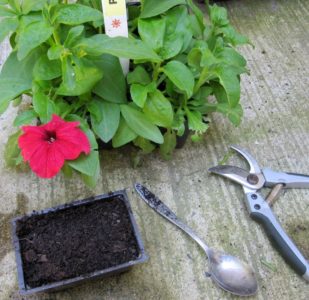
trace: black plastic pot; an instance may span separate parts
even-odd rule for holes
[[[188,122],[186,119],[185,124],[185,130],[183,135],[181,136],[177,136],[176,139],[176,149],[180,149],[183,148],[187,140],[190,133],[190,131],[188,126]]]
[[[21,295],[25,295],[42,292],[50,292],[78,285],[93,279],[105,277],[109,276],[129,270],[134,265],[145,262],[148,258],[148,256],[145,251],[140,234],[137,227],[126,192],[124,190],[102,195],[101,195],[81,200],[36,212],[20,217],[12,219],[13,241],[15,252],[17,265],[19,289]],[[45,225],[46,223],[50,225],[51,219],[58,215],[71,213],[75,211],[83,211],[88,209],[93,205],[92,207],[111,205],[106,203],[112,203],[117,200],[123,208],[123,211],[127,211],[127,223],[131,225],[132,236],[136,247],[134,246],[136,250],[135,259],[114,266],[84,274],[80,274],[79,276],[45,284],[38,286],[29,286],[25,274],[29,271],[25,269],[25,247],[21,232],[27,232],[29,235],[29,228],[20,230],[25,223],[42,218],[44,218]],[[85,239],[85,243],[89,243],[89,241]],[[46,255],[44,255],[44,259],[46,260]]]

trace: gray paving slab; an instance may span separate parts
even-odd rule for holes
[[[140,168],[134,169],[127,151],[103,151],[101,155],[102,164],[100,180],[96,188],[92,190],[85,187],[77,178],[66,180],[61,176],[49,181],[41,180],[29,173],[18,173],[6,169],[3,160],[4,145],[12,130],[10,126],[17,110],[12,108],[0,117],[0,233],[0,299],[24,299],[18,294],[14,256],[10,239],[9,221],[13,216],[113,190],[127,189],[150,259],[146,264],[135,267],[131,272],[115,277],[98,281],[65,291],[48,295],[30,296],[25,299],[38,300],[92,300],[101,299],[138,300],[237,299],[213,285],[210,279],[206,278],[207,264],[205,257],[198,247],[182,233],[159,217],[144,204],[133,191],[133,183],[137,181],[145,183],[155,192],[206,240],[212,246],[232,253],[251,263],[256,271],[259,284],[259,293],[251,299],[309,300],[309,285],[289,268],[278,253],[274,250],[261,227],[247,216],[241,187],[208,174],[206,169],[217,164],[227,152],[229,144],[238,144],[248,149],[262,165],[281,170],[304,173],[309,173],[309,114],[308,85],[309,55],[308,51],[309,1],[303,0],[232,0],[221,2],[228,8],[233,24],[255,44],[255,48],[247,47],[241,49],[248,61],[251,75],[243,77],[242,90],[242,100],[245,116],[241,125],[237,129],[219,115],[213,116],[211,127],[201,143],[195,144],[189,141],[183,149],[176,151],[172,161],[163,161],[157,153],[148,156]],[[297,242],[305,255],[309,258],[309,190],[289,190],[281,196],[274,209],[281,223]],[[5,42],[0,47],[0,64],[4,60],[10,49]],[[234,156],[230,162],[241,162]]]

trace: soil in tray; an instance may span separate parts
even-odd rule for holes
[[[17,235],[20,241],[25,281],[31,288],[71,278],[112,267],[135,259],[139,256],[137,243],[125,204],[118,196],[111,199],[98,201],[79,206],[71,207],[46,214],[26,217],[17,222]]]

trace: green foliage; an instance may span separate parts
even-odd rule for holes
[[[121,105],[121,112],[129,128],[138,135],[146,139],[148,139],[156,143],[161,144],[163,143],[163,137],[160,131],[157,126],[154,125],[147,117],[147,115],[135,108],[131,106],[127,105]]]
[[[186,65],[179,61],[174,60],[167,63],[164,68],[163,67],[164,72],[171,81],[179,90],[184,92],[187,98],[191,98],[191,97],[193,93],[195,81],[194,82],[194,77],[191,71]]]
[[[54,22],[69,25],[77,25],[89,22],[101,21],[103,18],[102,14],[99,10],[92,8],[88,6],[77,4],[72,4],[68,5],[64,4],[62,5],[57,5],[55,9],[55,11],[52,17],[53,17]]]
[[[21,134],[21,132],[19,129],[17,132],[10,136],[6,144],[4,154],[4,158],[7,166],[12,168],[17,166],[19,164],[20,150],[18,147],[18,139]]]
[[[174,6],[182,4],[186,4],[186,0],[166,0],[158,2],[157,0],[144,0],[143,3],[141,15],[140,17],[143,18],[147,18],[156,16],[164,13]]]
[[[110,141],[112,139],[116,132],[118,128],[120,119],[120,108],[118,104],[110,103],[106,101],[101,101],[93,100],[97,103],[99,111],[100,117],[101,115],[100,121],[95,117],[91,117],[91,121],[93,130],[100,138],[100,139],[106,143]]]
[[[68,121],[79,121],[81,129],[86,133],[91,143],[92,149],[90,155],[81,155],[77,160],[66,162],[63,171],[69,177],[75,171],[79,172],[86,184],[93,187],[100,173],[100,163],[97,138],[106,143],[110,141],[115,148],[131,143],[141,149],[139,153],[143,155],[157,148],[165,159],[170,159],[176,146],[177,137],[184,134],[186,126],[193,132],[192,140],[198,141],[207,130],[209,125],[204,122],[205,117],[215,112],[224,114],[235,126],[240,124],[243,113],[240,103],[240,75],[246,72],[246,61],[235,47],[249,42],[247,38],[238,33],[229,22],[226,9],[215,5],[208,7],[209,18],[190,0],[143,0],[140,8],[129,8],[129,38],[120,37],[112,38],[104,34],[101,0],[77,0],[74,4],[63,0],[0,0],[0,42],[8,36],[13,50],[3,66],[0,75],[0,114],[6,110],[10,102],[17,107],[22,101],[22,96],[26,94],[32,97],[32,103],[25,111],[21,111],[13,123],[17,127],[34,122],[47,123],[53,114],[57,114]],[[8,165],[15,166],[22,162],[18,142],[20,130],[8,140],[5,154]],[[129,75],[124,75],[118,58],[127,58],[131,60]]]

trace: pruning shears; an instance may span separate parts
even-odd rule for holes
[[[280,172],[274,171],[268,168],[261,169],[255,159],[246,151],[240,147],[234,145],[229,147],[234,150],[244,158],[249,165],[249,171],[243,169],[235,166],[225,165],[220,165],[209,169],[209,172],[228,178],[242,185],[246,198],[246,202],[247,208],[251,217],[263,225],[266,232],[273,243],[287,263],[300,275],[307,281],[309,281],[309,263],[294,243],[286,233],[282,227],[271,209],[272,205],[277,198],[282,189],[295,188],[309,188],[309,176],[300,174]],[[263,187],[273,188],[267,198],[264,198],[259,192]]]

